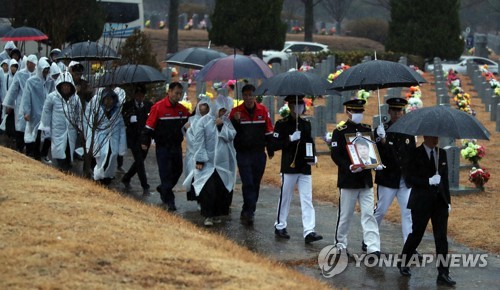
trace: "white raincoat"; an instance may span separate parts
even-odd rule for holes
[[[202,98],[198,101],[196,110],[194,116],[189,117],[187,124],[191,125],[185,132],[186,145],[186,149],[184,161],[184,172],[185,180],[183,184],[188,192],[191,188],[191,182],[194,174],[195,166],[195,162],[193,159],[196,148],[194,146],[195,139],[195,135],[194,131],[197,123],[201,117],[199,106],[202,104],[208,104],[209,108],[211,107],[211,102],[209,98]]]
[[[49,94],[46,99],[43,107],[43,111],[41,121],[40,129],[51,134],[51,157],[57,159],[66,159],[66,147],[69,142],[70,152],[74,152],[77,135],[77,131],[76,127],[80,124],[81,109],[82,111],[80,100],[76,93],[76,89],[71,74],[68,72],[64,72],[56,81],[56,90]],[[66,101],[59,92],[61,83],[68,83],[72,86],[72,91],[71,95]],[[70,157],[73,162],[73,153]]]
[[[211,109],[210,113],[199,119],[194,130],[195,136],[195,141],[193,145],[195,152],[193,162],[204,162],[204,167],[200,170],[194,170],[194,179],[193,186],[197,195],[199,195],[205,184],[216,169],[228,192],[233,190],[236,178],[236,152],[234,148],[233,141],[236,135],[236,131],[228,117],[233,106],[233,102],[231,98],[219,96],[215,102],[215,104]],[[221,108],[226,108],[227,112],[222,118],[223,124],[221,131],[219,132],[215,123],[216,117]]]
[[[26,82],[21,101],[20,113],[24,115],[29,115],[29,121],[26,121],[24,140],[27,143],[31,143],[35,142],[37,136],[42,114],[43,106],[45,99],[49,92],[47,87],[51,84],[46,80],[50,77],[43,77],[43,69],[50,69],[50,64],[45,60],[41,58],[36,68],[36,75],[29,78]]]
[[[12,49],[17,48],[13,41],[9,41],[5,43],[4,49],[0,54],[0,61],[6,59],[11,59],[10,55],[9,54],[7,51],[7,49]]]
[[[99,101],[99,107],[89,106],[95,108],[86,112],[88,120],[86,132],[87,140],[87,150],[89,150],[92,131],[94,131],[94,155],[97,163],[94,169],[94,180],[100,180],[106,178],[113,178],[116,172],[118,155],[123,156],[127,153],[127,148],[125,124],[121,112],[117,94],[113,94],[114,100],[114,105],[110,112],[110,118],[105,116],[106,110],[102,102],[104,99],[100,94],[95,96],[93,101]],[[95,122],[98,126],[90,127]]]
[[[48,92],[50,93],[54,91],[56,87],[56,83],[57,77],[55,80],[54,78],[55,76],[60,75],[62,71],[60,69],[58,65],[54,62],[50,65],[50,70],[48,79],[47,80],[49,83],[48,88]]]
[[[21,105],[21,101],[25,86],[27,80],[34,74],[25,69],[17,71],[10,86],[7,92],[7,94],[3,102],[3,106],[7,108],[13,108],[15,115],[15,127],[16,131],[23,132],[25,131],[26,121],[24,120],[24,116],[20,111]]]
[[[12,66],[17,65],[18,69],[18,71],[16,71],[16,74],[19,70],[19,65],[18,62],[14,59],[9,60],[8,71],[5,75],[5,77],[7,85],[7,90],[8,90],[13,82],[15,74],[12,74],[11,69]]]

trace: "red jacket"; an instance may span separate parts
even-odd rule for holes
[[[190,114],[188,110],[183,105],[178,103],[174,107],[170,102],[168,96],[153,105],[146,123],[145,130],[144,129],[142,144],[149,145],[151,136],[153,137],[157,146],[162,146],[166,147],[175,146],[180,146],[183,140],[182,128],[187,121]]]
[[[235,149],[238,151],[244,151],[248,152],[263,151],[266,146],[268,145],[271,140],[273,132],[273,126],[268,111],[266,107],[256,102],[253,110],[251,114],[247,108],[242,104],[232,109],[229,117],[231,120],[237,132],[234,142]],[[241,117],[239,121],[234,119],[234,115],[237,112],[241,112]],[[272,153],[268,149],[268,153]]]

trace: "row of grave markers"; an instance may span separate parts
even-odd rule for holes
[[[448,176],[450,188],[450,193],[453,195],[461,195],[479,192],[481,190],[475,187],[461,186],[460,183],[460,170],[463,169],[469,170],[473,166],[468,164],[464,165],[460,164],[461,158],[461,148],[456,146],[456,140],[453,138],[440,137],[440,146],[447,152]],[[434,68],[433,73],[435,81],[436,99],[436,104],[441,105],[450,106],[450,97],[448,94],[448,88],[446,85],[446,81],[444,77],[444,72],[439,58],[434,58]]]

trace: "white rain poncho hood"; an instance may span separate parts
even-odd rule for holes
[[[196,123],[194,148],[195,147],[194,162],[200,162],[204,163],[203,169],[194,171],[194,179],[193,186],[197,195],[199,195],[205,184],[216,169],[228,192],[233,190],[236,178],[236,152],[234,148],[233,141],[236,135],[236,131],[228,117],[228,113],[221,118],[223,124],[219,132],[215,120],[220,108],[232,109],[232,99],[220,95],[215,102],[215,104],[211,109],[212,112],[204,116]]]
[[[9,49],[13,49],[17,48],[14,43],[13,41],[9,41],[4,45],[4,49],[0,54],[0,60],[4,60],[5,59],[10,60],[11,58],[8,52],[6,51]]]
[[[59,78],[55,81],[56,89],[48,95],[44,104],[40,128],[39,129],[48,133],[51,137],[51,157],[57,159],[66,159],[66,147],[69,143],[70,148],[69,152],[74,152],[77,135],[77,128],[81,123],[80,118],[82,110],[80,100],[75,93],[76,89],[71,74],[68,72],[60,74]],[[71,87],[71,94],[65,98],[60,93],[62,84],[68,83]],[[71,161],[73,159],[73,154],[70,154]]]
[[[196,123],[203,117],[200,113],[200,105],[207,104],[210,111],[211,103],[210,99],[206,97],[203,97],[198,100],[196,107],[195,114],[188,119],[189,128],[185,132],[186,145],[186,149],[184,161],[184,176],[186,177],[184,186],[188,192],[191,187],[191,181],[193,177],[195,168],[195,163],[193,159],[196,148],[193,147],[195,140],[194,141],[195,135],[194,131],[196,127]]]
[[[50,64],[45,59],[41,59],[38,63],[36,70],[36,76],[30,77],[27,81],[23,92],[21,104],[21,113],[25,116],[29,116],[29,119],[26,124],[24,139],[26,143],[31,143],[35,142],[38,132],[38,128],[40,124],[43,107],[45,99],[49,92],[49,88],[50,84],[47,80],[48,74],[46,78],[43,75],[43,71],[50,68]]]
[[[50,66],[50,69],[49,74],[47,80],[50,83],[48,87],[49,89],[49,93],[50,93],[55,90],[55,84],[57,79],[61,73],[61,71],[59,67],[56,63],[53,62]]]

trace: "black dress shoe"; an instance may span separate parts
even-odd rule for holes
[[[278,238],[286,239],[290,239],[290,235],[287,232],[286,228],[280,230],[275,228],[275,236]]]
[[[361,247],[362,251],[367,252],[367,246],[364,242],[363,240],[362,243],[362,249]]]
[[[173,212],[177,210],[175,203],[168,203],[167,206],[169,212]]]
[[[245,212],[241,212],[240,217],[241,222],[246,225],[251,226],[254,224],[254,216]]]
[[[411,276],[411,271],[409,267],[402,267],[399,263],[398,265],[399,271],[402,276],[409,277]]]
[[[309,243],[317,241],[323,239],[323,237],[322,236],[315,233],[316,232],[312,232],[307,235],[306,235],[305,239],[305,243]]]
[[[440,285],[453,286],[456,284],[456,281],[455,281],[447,274],[442,273],[438,275],[436,283]]]

